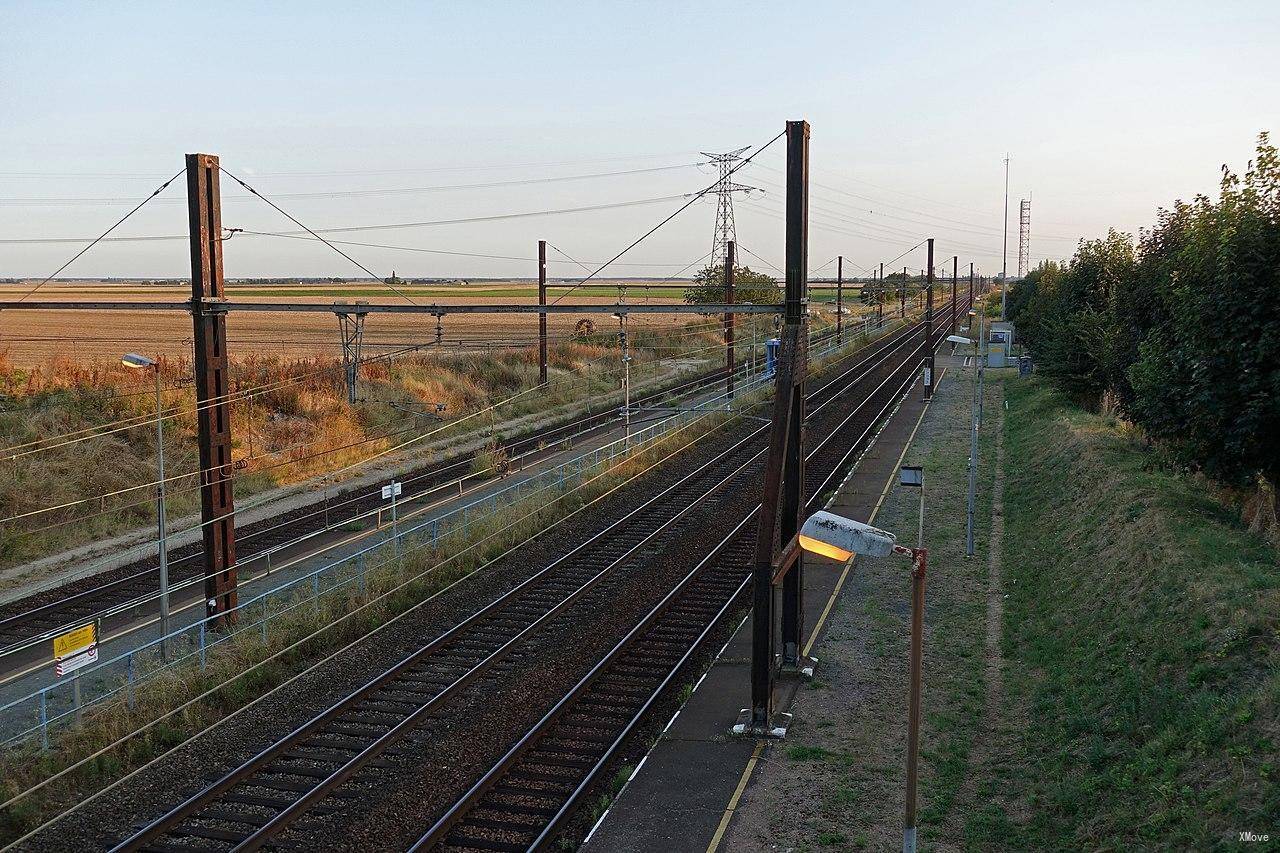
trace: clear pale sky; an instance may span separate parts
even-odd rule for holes
[[[0,3],[0,240],[96,236],[133,205],[84,199],[140,199],[181,167],[185,152],[204,150],[312,228],[432,221],[640,200],[696,191],[713,179],[697,153],[765,143],[791,118],[812,123],[811,271],[824,276],[830,256],[847,255],[852,270],[890,259],[924,237],[937,237],[939,259],[955,254],[991,273],[1000,269],[1004,154],[1011,152],[1009,271],[1016,266],[1018,199],[1032,195],[1032,259],[1069,256],[1076,238],[1149,225],[1159,205],[1215,190],[1223,162],[1243,171],[1260,130],[1280,130],[1279,2],[769,3],[312,3]],[[532,259],[539,237],[584,263],[606,260],[681,203],[669,202],[544,217],[337,234],[347,240]],[[315,242],[241,235],[226,247],[227,276],[362,275],[351,263]],[[706,198],[642,244],[606,275],[669,275],[710,250],[715,202]],[[737,175],[767,193],[737,201],[738,241],[773,264],[782,265],[781,142]],[[184,276],[190,268],[184,241],[100,243],[63,276]],[[372,272],[408,276],[531,276],[531,262],[347,247]],[[180,180],[115,232],[120,236],[185,234],[184,186]],[[78,249],[76,244],[0,243],[0,276],[46,276]],[[290,230],[290,223],[224,178],[224,225],[258,230]],[[302,198],[290,194],[423,188],[612,172],[671,165],[685,168],[517,186]],[[553,276],[583,272],[553,253]],[[923,267],[922,250],[898,263]]]

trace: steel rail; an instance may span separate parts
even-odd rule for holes
[[[759,512],[758,504],[633,628],[492,767],[410,849],[415,853],[429,849],[442,842],[466,814],[480,805],[482,799],[625,650],[649,629],[694,579],[734,540]],[[745,572],[743,579],[659,683],[529,846],[528,850],[537,850],[545,845],[636,726],[750,582],[750,574]],[[811,461],[829,444],[834,443],[846,425],[890,383],[897,383],[895,387],[858,437],[852,441],[814,492],[815,497],[846,462],[853,449],[860,447],[885,414],[916,381],[914,352],[924,348],[922,344],[859,402],[805,457]],[[835,399],[834,394],[822,406]]]
[[[611,408],[527,434],[514,436],[509,441],[510,446],[533,445],[550,440],[558,442],[572,440],[616,421]],[[72,606],[77,601],[134,583],[157,570],[151,567],[11,616],[0,618],[0,636],[13,631],[13,626],[40,618],[43,613]],[[140,595],[113,605],[111,609],[78,616],[76,620],[46,630],[39,635],[0,648],[0,658],[50,638],[63,630],[81,623],[84,619],[112,615],[154,600],[158,593]],[[264,528],[247,531],[240,536],[241,542],[258,537],[284,526],[289,526],[318,515],[327,515],[352,503],[373,498],[377,489],[369,492],[351,490],[344,500],[313,503],[310,511]],[[638,407],[675,395],[680,396],[714,386],[726,373],[721,367],[673,385],[654,389],[633,402]],[[341,519],[315,531],[285,542],[276,544],[242,559],[238,564],[243,567],[270,554],[374,513],[367,512]],[[406,485],[468,464],[475,454],[471,454],[448,464],[421,472],[401,482]],[[465,476],[433,485],[405,499],[405,503],[430,496],[434,492],[449,489],[474,475]],[[170,560],[170,569],[198,558],[201,552],[197,550]],[[812,337],[815,344],[836,336],[832,329]],[[537,454],[535,449],[519,454],[518,459]],[[740,371],[745,374],[748,370],[744,362]],[[182,588],[178,583],[171,590]]]
[[[157,568],[149,567],[48,603],[0,619],[0,636],[11,634],[22,624],[47,619],[47,614],[77,608],[77,603],[134,586],[158,572]],[[521,461],[547,451],[537,448],[538,443],[572,441],[593,431],[608,427],[618,420],[613,410],[609,409],[509,439],[508,445],[528,447],[514,459]],[[0,648],[0,659],[25,650],[89,619],[113,617],[156,600],[159,593],[149,591],[111,604],[103,609],[76,615],[74,619],[42,630],[39,634],[19,639]],[[239,541],[247,541],[320,515],[327,516],[354,503],[372,500],[379,492],[352,489],[342,501],[314,502],[309,511],[269,526],[243,533]],[[671,386],[652,390],[632,403],[638,407],[676,395],[677,398],[709,388],[724,378],[725,370],[720,367]],[[271,545],[238,561],[238,566],[243,569],[275,553],[353,522],[376,515],[376,508],[339,519],[287,541]],[[476,478],[476,473],[429,485],[402,499],[403,504],[430,499]],[[413,482],[436,477],[447,471],[467,466],[474,457],[474,453],[400,481],[406,486]],[[202,552],[197,550],[170,560],[170,571],[198,560]],[[203,580],[200,575],[170,585],[171,595]],[[813,337],[815,343],[835,336],[833,331]],[[479,488],[492,482],[491,477],[474,485]],[[261,576],[241,577],[242,583]]]
[[[708,466],[704,466],[682,478],[598,533],[483,609],[350,695],[204,790],[178,806],[118,846],[116,850],[135,850],[164,834],[198,811],[312,732],[326,720],[339,715],[373,691],[379,688],[405,669],[479,621],[552,570],[599,539],[696,476],[705,475]],[[313,789],[314,795],[308,793],[304,803],[301,798],[269,824],[270,828],[261,836],[262,842],[293,820],[334,787],[347,779],[411,727],[413,723],[403,720],[377,741],[376,750],[362,752]],[[641,545],[675,522],[734,477],[763,451],[761,450],[712,487],[679,509],[656,530],[643,539]],[[439,706],[447,694],[452,696],[497,659],[491,656],[465,675],[466,682],[458,681],[413,714],[413,721],[419,720],[422,714]],[[741,439],[715,458],[721,461],[763,433],[766,428],[760,427]],[[253,841],[255,833],[248,836],[237,849],[255,849],[259,842]],[[610,565],[609,570],[624,561],[640,545],[635,545]],[[919,330],[908,327],[898,336],[899,340],[912,338]],[[517,636],[523,637],[536,626],[529,626]],[[832,382],[838,382],[851,372],[847,371]],[[539,625],[553,614],[548,614],[537,621]],[[862,365],[872,360],[873,355],[863,359]],[[898,343],[892,347],[895,352],[902,344]],[[826,402],[836,398],[834,393]],[[509,649],[514,640],[503,649]],[[563,607],[572,602],[566,600]]]
[[[33,621],[48,620],[45,614],[77,609],[78,602],[108,595],[115,590],[126,590],[158,571],[150,567],[0,620],[0,636],[14,632],[16,626]],[[147,591],[97,610],[78,613],[72,619],[0,647],[0,659],[25,651],[89,619],[112,618],[157,600],[158,592]],[[617,421],[608,410],[510,440],[511,446],[532,445],[549,440],[570,441]],[[344,517],[289,540],[271,545],[238,561],[242,569],[273,555],[353,522],[376,515],[380,511],[376,508]],[[320,515],[330,516],[333,512],[353,503],[371,500],[378,492],[356,492],[341,502],[315,502],[310,511],[270,526],[247,532],[241,539],[249,540]],[[711,387],[724,377],[725,371],[719,368],[672,386],[655,390],[635,402],[638,407],[674,395],[679,397]],[[404,504],[427,499],[461,485],[476,475],[468,475],[431,485],[404,499]],[[472,455],[438,468],[427,470],[402,482],[408,483],[437,476],[445,471],[467,465]],[[193,575],[170,586],[171,595],[199,584],[201,577]],[[170,569],[198,559],[201,552],[197,550],[171,560]],[[812,342],[824,341],[836,336],[835,331],[829,330],[812,338]],[[145,622],[111,635],[113,640],[150,623]],[[270,574],[270,566],[265,573],[242,577],[242,582],[251,581]],[[523,460],[542,451],[535,448],[520,454],[517,459]],[[304,557],[315,557],[337,542]],[[491,483],[490,479],[476,484],[476,489]],[[744,362],[740,370],[745,373],[747,366]]]
[[[314,732],[326,722],[343,713],[362,699],[470,628],[479,624],[572,558],[588,551],[592,545],[613,531],[623,529],[629,520],[659,502],[677,489],[703,474],[706,465],[682,477],[554,561],[524,581],[396,664],[247,761],[113,849],[117,851],[136,850],[158,838]],[[376,741],[377,753],[357,755],[358,765],[347,762],[337,773],[345,773],[342,780],[334,781],[332,776],[316,787],[332,781],[325,793],[391,744],[386,737],[394,732],[396,740],[408,729],[401,723]],[[689,511],[694,504],[679,509],[657,530],[629,549],[602,572],[610,570],[652,537]],[[459,678],[422,708],[437,708],[446,692],[451,698],[464,685]],[[463,675],[467,683],[497,660],[491,654]],[[757,436],[755,431],[719,454],[716,459],[726,459]],[[716,491],[739,472],[736,467],[731,474],[703,493],[704,497]],[[587,591],[581,587],[557,606],[557,612]],[[283,828],[283,824],[275,824],[268,834],[273,834]],[[597,582],[598,574],[587,582],[592,586]],[[533,624],[541,624],[548,614],[544,614]],[[416,721],[422,712],[420,708],[411,718]],[[298,816],[298,812],[290,812],[290,821]],[[530,626],[516,636],[526,636]]]
[[[712,559],[735,538],[754,517],[759,509],[754,509],[689,572],[598,662],[524,735],[468,791],[409,849],[411,853],[420,853],[439,844],[462,818],[465,812],[474,807],[531,747],[568,709],[610,665],[630,647],[668,608]],[[582,789],[594,780],[596,774],[608,761],[636,724],[703,640],[750,582],[747,576],[699,635],[696,643],[687,650],[627,725],[624,733],[614,740],[603,757],[589,773],[587,778],[541,833],[539,839],[546,835],[576,801]]]

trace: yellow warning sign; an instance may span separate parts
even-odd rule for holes
[[[96,644],[97,640],[96,631],[96,623],[90,623],[73,629],[53,639],[54,657],[60,659],[84,650]]]

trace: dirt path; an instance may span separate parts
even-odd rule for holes
[[[1003,575],[1004,497],[1005,463],[1005,412],[1003,407],[1004,393],[1001,385],[996,407],[994,468],[991,485],[990,526],[986,541],[986,618],[984,642],[983,709],[979,728],[968,757],[969,769],[957,798],[957,819],[951,829],[962,838],[995,802],[1008,814],[1016,818],[1015,802],[1003,796],[1002,786],[992,783],[1014,757],[1011,751],[1013,726],[1020,725],[1022,713],[1018,704],[1011,705],[1005,691],[1005,660],[1002,648],[1005,591]]]

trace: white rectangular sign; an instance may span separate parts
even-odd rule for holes
[[[394,495],[398,497],[402,492],[402,483],[396,482],[391,485],[382,486],[381,493],[383,499],[388,499],[392,497],[394,487]]]
[[[60,677],[68,673],[98,661],[98,649],[96,645],[80,653],[58,661],[56,665],[56,674]]]

